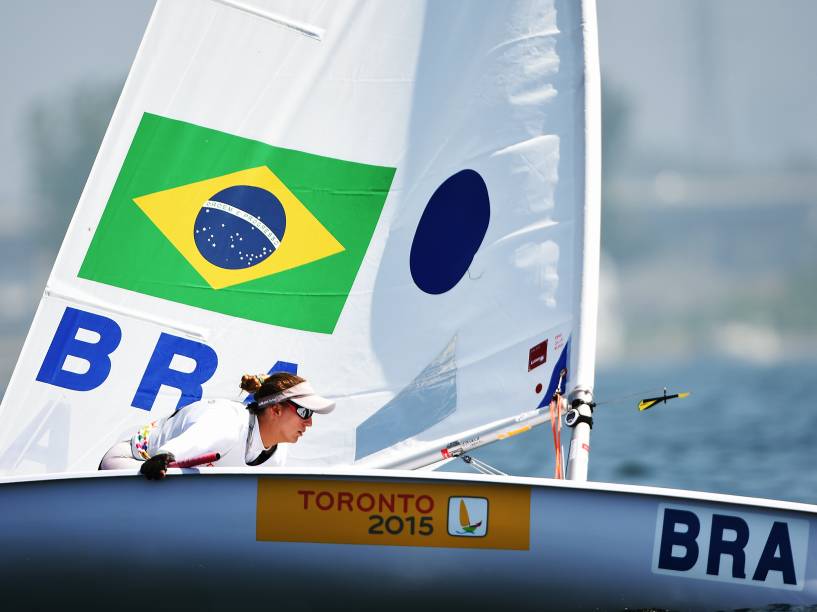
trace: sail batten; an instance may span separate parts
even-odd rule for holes
[[[205,330],[184,324],[181,322],[153,316],[121,306],[116,306],[76,292],[55,290],[47,286],[44,292],[44,296],[71,304],[88,307],[105,312],[152,323],[163,328],[176,331],[190,337],[204,341],[207,335]]]
[[[277,24],[319,41],[321,41],[324,35],[324,29],[314,25],[302,23],[295,20],[290,19],[283,15],[264,10],[246,3],[235,0],[213,0],[222,4],[261,18]]]

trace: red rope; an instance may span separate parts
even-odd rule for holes
[[[549,407],[551,426],[553,437],[555,456],[555,468],[554,479],[563,479],[563,464],[561,439],[562,417],[562,405],[561,396],[557,391],[554,395]]]

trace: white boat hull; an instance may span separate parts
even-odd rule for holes
[[[519,478],[497,478],[474,475],[383,471],[323,473],[294,469],[273,472],[207,469],[178,472],[158,484],[121,472],[0,481],[0,587],[4,602],[34,608],[69,602],[85,607],[145,608],[156,604],[199,610],[267,601],[282,610],[333,608],[439,609],[450,606],[465,609],[716,609],[761,608],[774,604],[809,605],[817,603],[817,506],[664,489]],[[453,509],[464,503],[477,527],[469,534]],[[697,538],[688,534],[693,515],[700,523]]]

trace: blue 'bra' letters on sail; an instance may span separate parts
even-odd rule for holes
[[[147,410],[151,409],[161,386],[165,385],[179,389],[181,393],[176,409],[202,399],[203,392],[202,386],[215,373],[219,359],[212,348],[202,343],[168,334],[162,332],[132,402],[131,406]],[[190,358],[196,363],[192,372],[181,372],[170,368],[174,355],[180,355]]]
[[[90,391],[102,385],[109,376],[111,369],[111,355],[119,345],[122,338],[121,328],[114,320],[104,316],[67,307],[60,322],[35,380],[59,387],[76,391]],[[204,385],[215,373],[218,363],[218,356],[212,348],[205,344],[162,332],[142,377],[132,403],[133,407],[147,410],[151,409],[162,385],[178,389],[182,392],[176,409],[201,399]],[[170,365],[175,355],[190,358],[195,364],[193,371],[187,372],[172,369]],[[66,361],[70,356],[88,363],[87,371],[80,373],[64,368]],[[94,333],[100,338],[95,342],[88,342],[77,337],[80,330]]]
[[[110,355],[118,346],[122,337],[121,327],[110,318],[73,308],[67,307],[65,311],[37,376],[35,380],[64,388],[79,391],[87,391],[97,388],[107,379],[111,369]],[[88,370],[82,374],[64,369],[66,360],[70,355],[85,361],[89,364]],[[80,329],[92,332],[100,336],[96,343],[77,339],[77,333]]]

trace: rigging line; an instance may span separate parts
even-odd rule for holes
[[[472,467],[477,471],[483,474],[490,475],[507,476],[507,474],[480,460],[469,455],[464,455],[461,457],[464,462]]]
[[[564,372],[560,378],[557,389],[549,405],[549,410],[554,449],[554,478],[559,479],[564,479],[563,449],[561,441],[562,418],[564,401],[561,392],[562,379]]]
[[[494,474],[492,475],[506,476],[507,474],[497,468],[477,459],[476,461],[478,465],[489,473]]]
[[[472,457],[468,455],[462,455],[461,458],[464,462],[478,472],[483,474],[487,473],[484,470],[474,463],[474,461]]]
[[[565,463],[566,462],[562,461],[561,470],[561,479],[564,480],[565,478]],[[560,452],[560,456],[564,458],[564,447],[565,446],[561,445]]]
[[[608,404],[621,403],[627,400],[637,398],[641,398],[647,395],[654,394],[658,394],[662,393],[665,387],[652,387],[643,389],[640,391],[624,395],[611,397],[595,403],[595,407]]]

